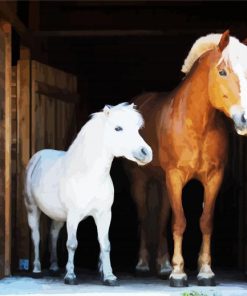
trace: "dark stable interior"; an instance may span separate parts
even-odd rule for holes
[[[40,26],[42,31],[55,30],[77,30],[79,26],[89,30],[111,29],[146,30],[164,31],[164,35],[150,34],[139,36],[68,36],[61,37],[53,36],[47,37],[43,45],[45,57],[42,62],[77,75],[79,92],[81,96],[80,108],[77,108],[78,128],[88,120],[88,115],[103,108],[105,104],[116,104],[120,102],[130,101],[132,97],[147,91],[169,91],[178,85],[184,75],[179,71],[189,50],[197,38],[206,34],[214,32],[222,32],[226,29],[230,29],[232,34],[241,40],[246,37],[246,26],[240,25],[247,7],[245,3],[225,2],[223,10],[221,3],[194,2],[170,2],[160,5],[91,5],[86,6],[73,2],[41,2],[41,19]],[[136,207],[130,193],[130,184],[120,159],[114,159],[111,173],[115,188],[115,199],[112,211],[112,221],[110,231],[110,239],[112,248],[111,255],[113,269],[117,272],[134,272],[138,257],[139,240],[138,221]],[[241,269],[238,259],[240,232],[239,212],[241,208],[237,195],[240,185],[229,164],[226,170],[225,179],[219,194],[216,205],[214,221],[214,231],[212,243],[212,251],[213,267],[223,269]],[[203,188],[198,181],[193,180],[183,189],[183,201],[187,222],[187,227],[184,237],[183,248],[186,268],[190,270],[196,270],[201,237],[199,226],[199,218],[202,211]],[[97,238],[96,228],[92,218],[88,218],[80,223],[78,230],[78,238],[79,244],[76,252],[75,263],[78,268],[96,270],[97,266],[99,249]],[[60,235],[58,248],[60,265],[64,266],[67,259],[65,228]],[[27,10],[22,2],[18,8],[19,15],[25,23],[27,16]],[[168,226],[168,238],[170,250],[172,252],[171,220]],[[230,157],[238,158],[237,153],[232,147]],[[229,125],[230,138],[235,137],[231,125]],[[46,251],[43,261],[48,266],[48,255]],[[18,45],[18,39],[14,33],[13,40],[14,44]],[[18,60],[18,53],[14,52],[14,58]]]

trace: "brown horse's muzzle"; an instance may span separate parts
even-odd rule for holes
[[[235,128],[238,134],[240,135],[247,136],[247,112],[245,111],[241,111],[243,112],[237,112],[232,114],[232,118],[234,122]]]

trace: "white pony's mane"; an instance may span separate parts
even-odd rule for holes
[[[144,122],[142,115],[139,113],[134,104],[129,104],[125,102],[114,106],[108,105],[109,110],[110,108],[110,113],[112,114],[117,111],[122,113],[123,112],[129,112],[129,117],[135,119],[136,119],[137,125],[139,125],[140,129],[142,126],[143,128]],[[101,110],[103,111],[93,113],[90,115],[91,119],[92,120],[103,115],[104,114],[104,110]]]
[[[203,54],[207,51],[213,49],[219,44],[222,34],[211,34],[198,38],[193,45],[188,55],[185,60],[181,70],[182,72],[187,74],[190,70],[197,59]],[[222,57],[226,63],[230,63],[232,67],[241,61],[241,63],[247,74],[247,47],[243,44],[236,38],[231,36],[228,46],[223,50]]]
[[[135,108],[133,104],[122,103],[115,106],[109,106],[109,115],[107,116],[104,110],[102,111],[91,114],[91,118],[82,128],[78,134],[76,138],[69,148],[67,152],[67,158],[70,159],[69,162],[73,162],[73,159],[77,161],[78,164],[74,163],[70,163],[69,166],[79,165],[83,165],[83,169],[85,170],[92,165],[92,162],[99,153],[99,148],[102,147],[103,139],[103,130],[105,126],[106,121],[109,120],[114,113],[117,113],[120,118],[123,114],[126,118],[127,123],[131,121],[135,124],[140,128],[144,125],[144,121],[142,116]],[[77,157],[74,155],[78,154]],[[78,159],[80,160],[78,163]]]

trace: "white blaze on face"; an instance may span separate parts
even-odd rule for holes
[[[240,89],[240,95],[241,105],[244,110],[245,110],[245,115],[247,112],[247,80],[245,76],[244,70],[240,63],[238,63],[232,66],[233,70],[238,77],[239,81]]]
[[[230,37],[230,41],[228,46],[223,50],[222,55],[223,58],[226,63],[229,63],[232,68],[234,72],[237,76],[239,80],[240,92],[239,94],[240,98],[240,103],[242,108],[245,112],[246,115],[247,113],[247,76],[246,78],[247,70],[247,46],[240,42],[234,37]]]

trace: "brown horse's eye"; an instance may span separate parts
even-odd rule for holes
[[[227,72],[223,69],[222,68],[219,72],[220,75],[223,76],[227,76]]]

